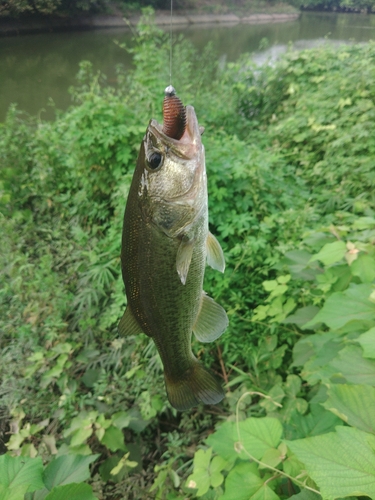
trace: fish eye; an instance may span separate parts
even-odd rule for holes
[[[163,157],[161,153],[157,152],[153,152],[149,157],[147,160],[148,165],[151,170],[157,170],[162,165],[163,161]]]

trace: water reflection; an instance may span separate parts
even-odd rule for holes
[[[115,65],[121,63],[129,68],[131,64],[131,58],[128,53],[115,44],[114,39],[131,45],[131,33],[122,29],[112,29],[80,32],[60,33],[52,33],[5,38],[0,38],[0,93],[2,97],[0,104],[0,119],[3,119],[10,102],[17,102],[20,108],[35,115],[42,108],[46,108],[49,98],[53,99],[59,109],[64,109],[70,104],[70,97],[67,90],[74,83],[80,60],[91,60],[95,70],[100,70],[105,73],[110,81],[115,79]],[[293,42],[296,48],[307,48],[323,43],[327,37],[336,44],[351,40],[355,42],[365,42],[375,37],[375,16],[358,14],[303,13],[299,20],[283,23],[270,23],[255,25],[201,25],[177,26],[175,32],[184,34],[200,51],[210,41],[220,57],[231,62],[244,52],[252,52],[257,63],[275,59],[286,50],[289,42]],[[260,41],[267,39],[269,47],[266,51],[259,51]],[[43,117],[52,117],[52,110],[47,110]]]

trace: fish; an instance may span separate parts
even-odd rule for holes
[[[201,138],[202,129],[199,125],[194,108],[188,105],[184,109],[182,119],[180,108],[175,128],[166,105],[164,112],[164,121],[170,117],[168,128],[151,119],[142,141],[125,208],[122,237],[121,262],[122,273],[127,299],[127,305],[118,327],[121,337],[143,333],[152,338],[160,355],[164,369],[164,378],[168,400],[173,407],[181,411],[187,410],[201,402],[205,404],[217,404],[223,399],[225,394],[219,381],[193,354],[191,346],[192,332],[200,342],[213,342],[222,335],[229,323],[225,310],[203,291],[203,281],[206,262],[214,269],[224,273],[225,263],[223,251],[218,241],[211,233],[208,226],[208,202],[204,147]],[[164,91],[167,97],[174,95],[171,86]],[[172,134],[174,129],[178,138],[169,137],[165,132]],[[181,135],[181,119],[184,127]]]

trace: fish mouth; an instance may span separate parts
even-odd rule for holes
[[[185,159],[192,159],[199,151],[202,147],[201,138],[201,133],[195,111],[193,106],[187,105],[186,108],[186,127],[181,139],[174,139],[166,135],[163,131],[163,125],[159,124],[156,119],[151,119],[149,125],[149,129],[154,136],[176,155]]]

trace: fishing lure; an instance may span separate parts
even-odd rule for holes
[[[176,95],[176,91],[172,85],[169,85],[165,90],[165,95],[163,103],[163,117],[164,121],[162,130],[164,134],[173,139],[180,140],[186,129],[187,120],[186,115],[186,109],[179,97]]]

